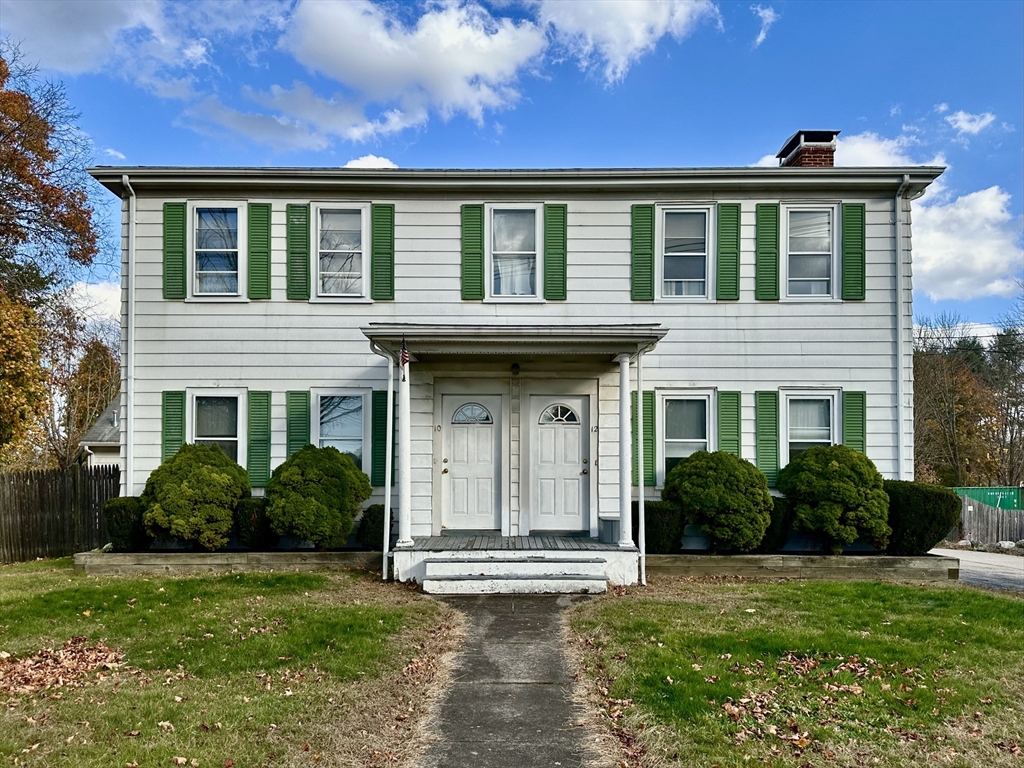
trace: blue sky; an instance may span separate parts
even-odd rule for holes
[[[742,166],[768,162],[796,129],[840,129],[838,165],[945,164],[950,168],[928,195],[914,204],[915,315],[953,311],[978,324],[992,323],[1020,295],[1024,264],[1024,2],[746,2],[607,0],[504,0],[489,3],[274,0],[169,2],[165,0],[0,0],[0,34],[8,35],[49,76],[63,80],[100,165],[396,165],[404,167]],[[113,289],[97,288],[95,295],[113,297]]]

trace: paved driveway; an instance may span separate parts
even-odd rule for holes
[[[1024,557],[1012,555],[965,550],[943,549],[932,549],[931,554],[960,558],[960,580],[966,583],[997,589],[1024,592]]]

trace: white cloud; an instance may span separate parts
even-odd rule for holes
[[[670,35],[677,40],[685,39],[702,21],[712,21],[721,26],[721,18],[717,6],[709,0],[666,0],[662,3],[651,0],[601,0],[589,2],[565,2],[561,0],[540,0],[539,18],[542,23],[553,27],[555,39],[572,56],[579,59],[581,68],[586,69],[603,65],[603,77],[609,86],[622,80],[632,65],[652,50],[664,36]]]
[[[108,156],[120,160],[126,159],[126,156],[122,153],[112,148],[106,148],[102,151]]]
[[[987,296],[1012,296],[1016,290],[1015,279],[1020,279],[1024,255],[1021,239],[1022,217],[1010,214],[1011,195],[996,185],[949,200],[918,206],[914,215],[914,234],[915,286],[923,291],[932,299],[969,299]]]
[[[754,43],[754,47],[758,47],[766,40],[768,32],[772,25],[782,17],[770,6],[765,7],[758,4],[750,7],[750,10],[761,20],[761,27]]]
[[[987,112],[980,114],[974,114],[968,113],[962,110],[959,110],[954,113],[945,117],[945,120],[957,131],[959,135],[965,134],[976,135],[989,126],[995,121],[996,117],[993,113]]]
[[[753,164],[753,167],[779,167],[779,158],[774,154],[768,154],[760,158],[757,162]]]
[[[903,134],[894,139],[885,138],[869,131],[859,134],[837,137],[835,161],[837,166],[864,166],[875,167],[916,165],[915,161],[907,153],[908,147],[914,143],[914,138]]]
[[[949,109],[948,104],[943,102],[935,105],[934,111],[940,114],[946,113]]]
[[[371,154],[368,154],[348,161],[343,167],[346,168],[369,169],[391,169],[398,168],[398,165],[389,159]]]
[[[103,320],[111,320],[119,322],[121,310],[121,290],[120,283],[114,282],[91,283],[80,281],[73,284],[68,290],[71,297],[71,303],[89,321]]]
[[[890,108],[889,114],[892,118],[901,114],[901,105],[897,104]]]

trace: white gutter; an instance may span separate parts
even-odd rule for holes
[[[388,377],[386,433],[385,483],[382,561],[382,580],[387,581],[389,572],[388,563],[390,552],[392,500],[392,471],[393,449],[394,413],[394,357],[382,347],[375,343],[371,343],[371,348],[376,354],[386,357],[388,362]]]
[[[906,460],[906,440],[904,419],[906,390],[904,365],[905,343],[904,339],[905,321],[903,310],[905,283],[905,268],[903,260],[903,215],[902,208],[903,196],[910,183],[910,174],[904,174],[902,182],[895,196],[896,271],[897,275],[896,288],[896,346],[895,344],[897,406],[896,410],[897,426],[897,457],[896,478],[901,479],[909,479],[905,476]]]
[[[645,524],[645,487],[644,438],[644,416],[643,357],[644,353],[642,349],[637,356],[637,456],[639,489],[638,508],[638,536],[640,571],[640,582],[642,586],[646,586],[646,547]]]
[[[134,469],[134,377],[135,366],[134,353],[134,316],[135,310],[134,273],[136,239],[135,235],[136,217],[136,195],[129,181],[128,175],[124,174],[121,179],[122,185],[128,192],[128,233],[127,256],[123,280],[127,294],[127,313],[124,326],[126,379],[125,388],[125,405],[126,417],[124,425],[125,436],[125,478],[124,487],[126,496],[134,495],[133,473]]]

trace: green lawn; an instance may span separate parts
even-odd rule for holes
[[[621,738],[631,765],[740,766],[819,766],[827,763],[847,766],[1022,766],[1024,741],[1024,603],[1018,598],[961,587],[928,588],[877,583],[801,583],[708,582],[662,579],[646,590],[633,589],[579,606],[572,617],[576,652],[605,720]]]
[[[0,756],[3,764],[64,766],[175,765],[174,757],[205,766],[310,765],[391,765],[415,755],[419,717],[436,670],[435,658],[452,643],[450,610],[403,587],[381,584],[376,576],[354,573],[258,573],[184,578],[90,577],[74,572],[68,560],[0,567],[0,651],[13,656],[0,664]],[[64,685],[30,693],[21,692],[11,681],[13,662],[47,648],[59,649],[72,637],[85,637],[87,646],[101,642],[125,654],[121,664],[87,673],[83,685]]]

